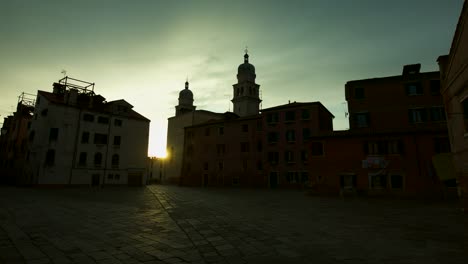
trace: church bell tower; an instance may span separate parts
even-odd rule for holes
[[[244,63],[239,65],[237,77],[238,83],[233,85],[233,98],[232,100],[234,113],[240,116],[244,116],[255,115],[259,114],[259,106],[261,101],[259,95],[259,89],[260,85],[256,84],[255,81],[256,76],[255,71],[255,67],[249,63],[249,55],[246,49],[244,57]]]

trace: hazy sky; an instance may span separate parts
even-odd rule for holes
[[[179,91],[183,88],[187,75],[197,108],[219,112],[231,110],[232,84],[236,83],[237,66],[242,63],[245,46],[249,46],[250,62],[256,67],[257,83],[261,85],[263,108],[294,101],[320,101],[335,115],[334,129],[348,129],[348,121],[344,116],[345,109],[344,84],[350,80],[399,75],[404,64],[422,63],[422,71],[438,70],[436,57],[448,53],[463,2],[459,0],[333,0],[230,1],[138,0],[48,1],[0,0],[0,114],[2,119],[16,109],[17,97],[22,91],[36,94],[37,89],[51,91],[53,82],[64,76],[60,73],[65,68],[68,76],[96,83],[95,92],[104,96],[108,100],[124,99],[135,106],[134,110],[151,119],[150,144],[150,156],[163,153],[166,145],[167,118],[174,115]]]

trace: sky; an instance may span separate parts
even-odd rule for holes
[[[167,132],[167,118],[174,116],[179,94],[188,78],[197,108],[217,112],[232,111],[232,84],[236,83],[237,68],[243,61],[244,49],[248,46],[249,60],[256,68],[257,82],[260,86],[264,108],[296,101],[301,102],[320,101],[335,115],[334,130],[348,129],[344,88],[346,81],[400,75],[404,64],[422,63],[422,71],[438,71],[437,57],[448,53],[464,0],[313,0],[308,1],[292,0],[226,0],[131,0],[56,1],[48,0],[0,0],[0,120],[15,111],[20,92],[36,94],[38,90],[52,91],[52,83],[63,77],[62,70],[70,77],[96,83],[95,92],[110,100],[124,99],[133,105],[135,110],[150,119],[149,156],[164,156]]]

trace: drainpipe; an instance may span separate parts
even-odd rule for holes
[[[109,147],[111,139],[111,135],[110,134],[111,130],[111,126],[112,122],[111,121],[113,116],[111,113],[109,117],[108,132],[108,140],[107,144],[106,149],[104,160],[104,167],[103,184],[102,183],[103,187],[105,185],[106,175],[107,167],[108,157]],[[119,163],[120,161],[120,156],[119,158]]]
[[[76,159],[78,142],[79,138],[80,126],[81,122],[80,121],[81,119],[82,109],[80,108],[78,116],[76,132],[74,147],[73,154],[72,164],[69,175],[68,185],[71,185],[72,179],[72,175],[73,171],[76,167]]]

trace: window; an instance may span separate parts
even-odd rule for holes
[[[233,177],[232,180],[232,184],[235,185],[239,185],[239,177]]]
[[[261,171],[262,169],[263,171],[263,164],[261,160],[257,161],[257,170]]]
[[[287,130],[286,133],[286,138],[287,142],[295,142],[295,131],[293,130]]]
[[[59,129],[57,128],[51,128],[50,131],[49,138],[49,142],[53,141],[57,141],[58,137]]]
[[[110,180],[112,180],[114,177],[114,175],[112,174],[108,174],[107,178]]]
[[[218,162],[218,167],[219,171],[222,171],[224,168],[224,163],[222,162]]]
[[[385,189],[387,185],[387,175],[383,174],[380,174],[376,175],[370,175],[370,187],[373,189]]]
[[[311,147],[311,155],[314,156],[323,156],[324,153],[323,148],[323,143],[321,142],[312,142]]]
[[[302,109],[301,114],[302,121],[303,120],[309,120],[310,118],[310,113],[309,109]]]
[[[48,109],[44,109],[41,111],[41,115],[43,116],[47,116],[48,114]]]
[[[218,128],[218,134],[220,135],[224,135],[224,126],[223,128],[222,126]]]
[[[243,124],[242,127],[242,132],[248,132],[248,124]]]
[[[187,156],[190,157],[193,155],[194,150],[193,145],[188,145],[187,148]]]
[[[94,158],[94,164],[96,167],[100,167],[102,162],[102,154],[98,152],[99,153],[95,153]]]
[[[55,162],[55,150],[53,149],[48,149],[46,153],[45,166],[53,166]]]
[[[286,181],[289,183],[299,183],[299,173],[295,171],[288,171],[286,174]]]
[[[269,113],[267,116],[267,123],[272,124],[277,123],[279,121],[279,117],[278,113]]]
[[[220,156],[224,155],[225,153],[225,145],[223,144],[217,144],[217,155]]]
[[[344,175],[340,175],[340,187],[344,189],[351,189],[356,187],[356,175],[354,174],[342,174]]]
[[[263,150],[263,146],[262,141],[257,141],[257,150],[258,152],[262,152]]]
[[[79,156],[79,160],[78,165],[81,166],[85,166],[87,162],[87,153],[85,152],[81,152]]]
[[[365,141],[364,144],[364,153],[367,155],[377,155],[398,154],[403,154],[404,152],[404,145],[402,140],[381,140],[379,141]]]
[[[419,82],[415,82],[413,83],[407,83],[405,86],[405,90],[407,95],[411,96],[416,95],[422,95],[423,93],[423,88]]]
[[[363,99],[365,98],[365,94],[364,90],[365,91],[363,87],[358,87],[354,88],[354,98],[357,99]]]
[[[462,107],[464,112],[463,116],[464,114],[464,121],[465,129],[465,133],[468,133],[468,98],[467,98],[462,101]]]
[[[190,130],[188,130],[187,133],[187,139],[193,139],[194,137],[194,131]]]
[[[89,143],[89,139],[90,133],[88,132],[84,132],[82,133],[81,142],[82,144],[86,144]]]
[[[118,168],[119,164],[119,155],[117,154],[113,154],[112,157],[111,163],[113,168]]]
[[[432,121],[444,121],[446,120],[445,111],[443,106],[439,106],[437,107],[431,107],[430,110],[430,117]]]
[[[370,122],[370,118],[369,113],[356,113],[355,115],[354,113],[355,125],[358,128],[368,127]]]
[[[128,108],[126,106],[118,105],[117,108],[118,111],[127,112],[128,110]]]
[[[83,120],[89,122],[93,122],[94,120],[94,116],[90,114],[84,114],[83,116]]]
[[[116,146],[120,146],[121,142],[121,136],[114,136],[114,140],[113,145]]]
[[[295,120],[295,111],[287,111],[285,114],[285,120],[286,122],[290,122]]]
[[[249,152],[249,143],[247,142],[241,142],[241,152]]]
[[[107,144],[107,134],[103,134],[95,133],[94,138],[94,144]]]
[[[391,140],[389,141],[388,142],[388,154],[403,154],[404,152],[404,145],[402,140]]]
[[[268,160],[270,163],[271,164],[278,164],[279,160],[279,153],[277,152],[269,152],[268,155]]]
[[[402,175],[394,174],[392,175],[390,175],[390,180],[391,188],[394,189],[403,189],[403,177]]]
[[[208,167],[208,162],[205,162],[204,165],[204,170],[208,170],[209,166]]]
[[[306,150],[302,150],[301,153],[301,161],[305,163],[308,161],[308,151]]]
[[[310,134],[310,129],[308,128],[303,128],[302,131],[303,140],[305,141],[309,139],[311,132]]]
[[[109,122],[109,118],[107,117],[99,116],[98,119],[98,123],[103,124],[108,124]]]
[[[269,132],[268,135],[268,143],[276,143],[278,140],[278,133],[276,132]]]
[[[419,108],[415,109],[409,109],[409,122],[412,123],[421,123],[426,121],[427,119],[426,113],[426,109],[422,108]]]
[[[431,94],[434,95],[440,95],[440,80],[430,80],[430,86]]]
[[[262,131],[263,130],[262,121],[263,120],[257,120],[257,131]]]
[[[285,151],[285,161],[288,163],[293,163],[294,161],[294,153],[291,151]]]
[[[448,137],[437,137],[439,138],[434,138],[434,149],[435,153],[449,153],[451,152],[450,143]]]
[[[301,171],[301,182],[303,183],[307,183],[309,180],[309,176],[307,171],[303,171],[302,173]]]
[[[116,126],[121,127],[122,125],[122,120],[118,119],[114,119],[114,126]]]
[[[209,136],[210,134],[210,128],[205,128],[205,136]]]
[[[120,175],[119,174],[115,174],[114,177],[115,180],[120,180]]]

